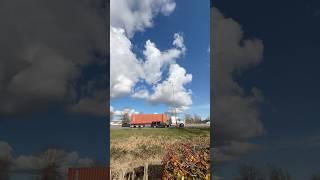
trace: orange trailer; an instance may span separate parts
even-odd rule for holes
[[[130,122],[131,127],[142,127],[146,126],[157,127],[168,127],[169,125],[169,119],[167,115],[165,114],[132,114],[131,117],[131,124]]]
[[[93,167],[89,168],[69,168],[68,171],[68,180],[105,180],[110,179],[110,168],[106,167]]]

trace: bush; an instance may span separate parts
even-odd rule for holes
[[[205,179],[210,180],[210,160],[209,156],[210,152],[209,144],[193,145],[189,143],[176,143],[166,147],[166,152],[162,162],[164,166],[163,177],[165,179]]]

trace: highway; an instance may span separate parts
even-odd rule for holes
[[[203,128],[208,127],[209,129],[210,125],[211,124],[185,124],[185,128],[191,128],[198,127],[198,128],[202,127]],[[121,127],[121,125],[110,125],[110,128],[113,129],[118,129],[129,128],[127,127]],[[150,127],[146,127],[144,128],[148,128]]]

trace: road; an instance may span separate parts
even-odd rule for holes
[[[185,124],[185,127],[210,127],[210,124]]]
[[[211,124],[185,124],[186,129],[187,128],[198,127],[204,127],[202,128],[208,127],[209,129],[210,125]],[[127,127],[121,127],[121,125],[110,125],[110,128],[113,129],[118,129],[129,128]]]

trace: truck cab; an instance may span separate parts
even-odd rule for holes
[[[182,127],[180,128],[184,127],[185,123],[184,122],[181,118],[177,116],[178,117],[172,116],[170,118],[170,126],[173,126]]]

